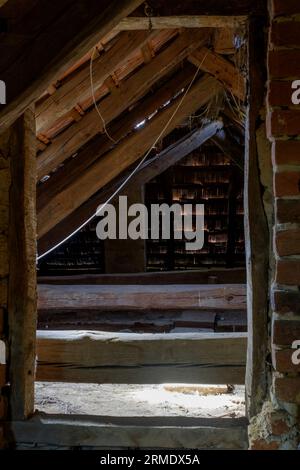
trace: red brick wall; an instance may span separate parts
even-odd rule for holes
[[[298,288],[300,284],[300,135],[300,105],[293,105],[291,97],[293,92],[292,85],[293,80],[300,80],[300,0],[271,0],[271,25],[269,41],[268,69],[269,73],[267,107],[268,105],[268,134],[272,144],[272,155],[274,174],[274,195],[276,199],[274,229],[274,249],[276,256],[276,270],[272,294],[273,323],[272,334],[272,352],[274,369],[280,373],[280,377],[274,374],[274,384],[275,396],[281,400],[300,404],[300,365],[293,364],[291,358],[293,351],[291,347],[293,340],[300,339],[300,292]]]

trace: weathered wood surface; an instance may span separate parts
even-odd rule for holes
[[[99,103],[102,116],[107,126],[113,120],[147,93],[156,82],[169,72],[197,47],[206,43],[209,36],[205,30],[192,33],[191,31],[181,33],[173,42],[173,43],[141,68],[124,82],[119,88],[115,87],[112,92]],[[104,131],[102,122],[98,114],[97,110],[93,107],[91,111],[85,114],[82,118],[64,131],[57,137],[52,142],[38,157],[37,170],[39,179],[58,167],[63,161],[70,157],[81,147],[96,135]]]
[[[41,237],[53,227],[66,217],[114,178],[144,155],[151,146],[160,133],[164,130],[163,135],[169,134],[183,119],[199,109],[203,105],[219,93],[222,88],[218,81],[211,77],[205,76],[191,88],[177,113],[173,114],[178,107],[181,97],[179,97],[175,100],[167,107],[150,120],[144,128],[130,136],[92,165],[72,184],[51,200],[48,205],[41,210],[39,214],[38,225],[38,230]],[[172,116],[174,116],[168,127],[164,128]]]
[[[12,182],[10,192],[9,260],[8,305],[9,340],[9,361],[10,399],[11,413],[12,419],[24,419],[34,411],[34,383],[36,323],[37,319],[36,300],[36,218],[35,202],[36,190],[35,174],[36,170],[35,131],[35,124],[34,109],[29,108],[14,124],[9,130],[9,134]]]
[[[198,16],[182,15],[180,16],[156,16],[151,17],[151,29],[157,29],[190,28],[235,28],[245,26],[247,18],[246,16]],[[149,30],[149,18],[145,17],[132,17],[134,16],[122,19],[115,29],[119,31],[134,30]]]
[[[121,284],[132,285],[149,284],[158,284],[162,285],[173,284],[242,284],[246,282],[246,272],[244,268],[233,268],[229,269],[221,268],[210,268],[205,269],[186,271],[175,271],[153,272],[134,274],[95,274],[67,276],[38,276],[38,284],[70,284],[74,285],[79,284]]]
[[[186,64],[186,67],[168,79],[167,83],[158,88],[155,92],[151,93],[122,117],[107,127],[110,136],[117,142],[124,138],[134,129],[137,124],[145,119],[145,116],[149,116],[153,113],[189,84],[195,71],[193,64]],[[47,204],[49,200],[76,179],[88,166],[92,164],[113,147],[114,143],[108,139],[106,134],[102,134],[96,137],[79,151],[75,159],[71,159],[64,163],[63,167],[58,169],[47,181],[39,186],[37,192],[38,199],[37,203],[38,211]]]
[[[37,133],[43,132],[55,121],[70,111],[76,104],[84,101],[91,96],[90,65],[89,61],[76,72],[56,90],[54,96],[50,95],[47,99],[43,100],[37,106],[36,112],[37,128]],[[95,54],[93,61],[93,86],[96,91],[110,75],[127,60],[130,55],[138,51],[151,37],[148,31],[134,33],[126,32],[122,33],[117,37],[115,42],[107,52],[102,53],[99,57]]]
[[[246,288],[243,284],[229,285],[146,285],[142,286],[122,285],[50,285],[43,284],[38,286],[38,310],[43,311],[58,310],[62,311],[75,310],[117,310],[182,309],[241,309],[246,308]]]
[[[3,130],[13,123],[20,114],[43,93],[47,86],[92,48],[103,36],[109,32],[125,17],[141,4],[142,0],[125,0],[121,2],[116,0],[105,1],[94,0],[84,1],[50,2],[41,0],[30,11],[26,11],[25,2],[23,2],[23,15],[25,9],[25,20],[22,24],[23,37],[19,47],[14,44],[12,48],[14,55],[1,54],[0,67],[1,79],[7,83],[7,105],[1,108],[0,115],[1,126]],[[4,18],[9,18],[13,15],[9,10],[9,5],[4,5],[1,12]],[[18,33],[13,27],[9,34]],[[19,15],[20,5],[15,9]],[[16,28],[21,25],[16,21]],[[34,41],[31,39],[34,34]]]
[[[249,100],[245,146],[245,237],[247,280],[247,296],[249,336],[247,356],[246,389],[246,399],[248,416],[252,416],[260,412],[263,399],[266,391],[267,381],[266,369],[267,365],[268,334],[268,299],[269,281],[268,277],[269,261],[269,249],[270,237],[262,197],[259,160],[262,156],[258,155],[257,130],[261,110],[264,104],[265,94],[265,62],[266,52],[264,47],[266,43],[265,32],[265,20],[254,19],[250,21],[249,34],[249,55],[248,59],[249,81]],[[268,161],[272,157],[267,154],[265,157]]]
[[[215,383],[220,384],[229,383],[240,384],[244,383],[246,355],[247,333],[189,333],[147,334],[76,331],[37,331],[37,353],[38,357],[37,380],[44,381],[53,381],[99,383],[163,383],[167,382],[184,383]]]
[[[40,413],[25,422],[12,422],[12,430],[19,449],[35,442],[42,448],[78,447],[104,449],[120,449],[137,448],[170,449],[174,448],[181,449],[247,449],[247,421],[243,418],[228,419],[224,418],[214,419],[163,417],[121,418],[102,416],[78,416],[48,415]]]
[[[246,89],[245,84],[245,79],[237,68],[229,61],[223,57],[211,51],[207,47],[202,47],[193,52],[188,58],[195,66],[200,67],[204,71],[211,74],[216,78],[237,97],[244,102]]]

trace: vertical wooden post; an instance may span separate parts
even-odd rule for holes
[[[9,378],[11,386],[10,402],[11,420],[26,419],[34,410],[35,347],[37,310],[36,305],[36,209],[35,205],[36,193],[36,175],[35,122],[34,109],[30,107],[10,128],[10,149],[11,181],[9,207],[10,216],[9,231],[9,275],[8,298],[9,344]]]
[[[266,78],[266,43],[264,19],[253,19],[249,23],[249,60],[248,64],[249,76],[249,100],[245,147],[245,237],[247,280],[248,339],[246,379],[246,398],[247,412],[250,417],[258,413],[266,392],[267,323],[268,301],[268,275],[269,235],[266,216],[263,205],[262,196],[262,189],[259,177],[258,151],[257,147],[256,132],[260,122],[260,112],[264,104],[264,98]]]
[[[145,272],[146,264],[145,240],[141,239],[135,240],[128,239],[124,240],[120,239],[112,240],[105,240],[105,273],[132,273]],[[122,195],[127,195],[128,199],[128,208],[131,204],[140,203],[144,203],[144,187],[140,185],[139,186],[129,185]],[[118,215],[118,207],[119,195],[112,201],[116,205],[117,213]]]

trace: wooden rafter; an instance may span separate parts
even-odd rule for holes
[[[31,13],[31,17],[35,17],[35,28],[38,21],[37,16],[42,12],[41,22],[45,25],[33,41],[27,39],[33,36],[32,26],[30,22],[24,25],[24,44],[21,40],[19,53],[14,49],[16,60],[7,61],[5,56],[0,58],[0,70],[1,78],[7,85],[7,105],[1,108],[0,115],[1,127],[2,131],[9,126],[32,102],[38,99],[50,83],[60,76],[63,70],[69,67],[92,48],[99,40],[103,36],[113,29],[119,22],[141,4],[141,0],[108,1],[104,0],[100,1],[90,0],[89,2],[83,1],[69,2],[69,8],[62,9],[61,2],[54,6],[51,2],[43,1],[44,9],[39,1],[36,8]],[[47,22],[48,12],[53,21]],[[56,7],[56,15],[52,14]],[[8,34],[14,34],[13,30]]]
[[[99,106],[101,111],[102,117],[107,125],[115,118],[144,95],[151,87],[155,82],[169,72],[198,46],[207,41],[207,33],[204,29],[193,33],[189,32],[184,32],[167,48],[126,81],[123,85],[113,91],[108,97],[103,99]],[[83,145],[97,134],[103,131],[103,123],[99,117],[96,109],[94,109],[88,113],[78,122],[77,122],[60,134],[38,157],[38,180],[42,177],[59,166],[65,160],[73,155]]]
[[[52,95],[47,99],[38,104],[36,109],[37,131],[39,133],[49,128],[54,119],[57,120],[70,111],[78,103],[82,102],[91,96],[90,65],[90,61],[88,61],[83,68],[76,72],[55,91],[55,96]],[[134,33],[130,32],[125,32],[120,34],[110,49],[97,57],[96,54],[93,60],[93,82],[94,88],[96,91],[112,73],[125,62],[130,55],[139,51],[151,36],[148,31],[139,31]]]
[[[211,74],[223,83],[227,89],[228,89],[243,102],[245,99],[245,94],[246,90],[245,85],[245,79],[232,63],[221,56],[204,47],[202,47],[195,51],[189,56],[189,60],[196,66],[201,68],[201,70]]]
[[[92,165],[72,184],[65,190],[51,200],[49,204],[40,211],[38,223],[40,237],[46,233],[59,222],[83,203],[110,181],[141,157],[153,144],[160,132],[162,137],[170,132],[189,115],[195,112],[202,106],[208,102],[217,94],[221,92],[222,86],[212,77],[206,76],[193,86],[178,109],[180,97],[174,100],[171,105],[167,107],[150,120],[148,124],[142,129],[123,141],[114,149]],[[169,121],[172,116],[172,121],[166,129],[161,132]],[[175,109],[178,112],[174,115]]]
[[[122,19],[115,29],[119,31],[132,30],[166,29],[179,28],[237,28],[245,25],[247,17],[245,16],[213,16],[203,15],[199,16],[195,15],[182,15],[180,16],[154,16],[150,18],[146,17],[129,17]]]
[[[224,130],[222,130],[212,137],[212,140],[229,159],[234,162],[234,163],[243,173],[244,169],[244,156],[245,152],[244,147],[240,145],[232,139],[231,140]]]
[[[167,82],[156,91],[136,105],[131,111],[126,113],[108,128],[109,133],[116,143],[129,134],[134,130],[135,126],[160,108],[175,95],[188,85],[192,78],[194,71],[193,66],[187,62],[185,67],[167,80]],[[68,160],[63,166],[54,173],[48,181],[38,186],[37,208],[38,212],[43,207],[58,193],[69,185],[79,177],[86,169],[114,146],[113,142],[107,138],[106,134],[101,134],[95,138],[80,150],[76,158]]]
[[[186,156],[216,134],[216,133],[222,126],[220,120],[207,125],[202,129],[192,132],[177,142],[161,152],[156,156],[145,162],[130,180],[130,187],[139,187],[145,184],[151,179],[161,173]],[[94,195],[87,203],[80,207],[67,217],[67,219],[58,224],[58,227],[54,227],[48,234],[46,234],[38,245],[38,249],[39,255],[41,255],[68,236],[90,217],[94,214],[98,206],[112,196],[117,189],[125,180],[129,176],[129,172],[126,173],[106,187],[101,192]],[[46,190],[46,195],[49,196]]]

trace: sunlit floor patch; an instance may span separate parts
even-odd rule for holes
[[[245,416],[244,386],[238,386],[228,391],[227,386],[189,385],[184,384],[148,385],[108,384],[103,385],[95,384],[71,384],[38,382],[35,389],[36,399],[36,408],[40,411],[51,413],[123,416],[179,416],[236,418]]]

